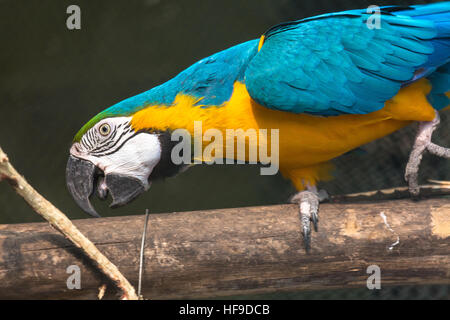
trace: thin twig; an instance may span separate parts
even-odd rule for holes
[[[101,271],[113,281],[123,292],[122,299],[137,300],[138,298],[134,288],[113,263],[97,249],[95,245],[78,230],[66,216],[51,203],[39,194],[14,168],[10,163],[8,158],[0,146],[0,180],[4,179],[9,182],[13,189],[40,215],[67,238],[76,246],[84,251],[84,253],[96,263]]]
[[[138,297],[143,300],[143,296],[141,295],[142,281],[143,272],[144,254],[145,242],[146,238],[147,228],[149,215],[149,211],[150,210],[146,209],[145,220],[143,233],[141,242],[140,257],[139,271],[138,290]]]

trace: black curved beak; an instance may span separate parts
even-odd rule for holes
[[[66,181],[68,189],[78,206],[93,217],[101,217],[93,207],[90,201],[96,187],[96,183],[100,180],[98,178],[101,174],[101,170],[90,162],[70,155],[66,169]],[[133,177],[129,176],[114,174],[107,174],[104,179],[106,190],[101,186],[97,186],[100,199],[105,199],[108,192],[111,194],[113,201],[110,207],[115,208],[122,206],[129,203],[145,191],[145,187],[141,181]]]
[[[96,167],[91,162],[74,157],[70,154],[66,169],[66,182],[68,190],[79,207],[89,214],[94,217],[101,217],[95,210],[89,200],[94,192],[94,184],[96,176]]]

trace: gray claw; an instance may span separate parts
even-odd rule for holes
[[[431,141],[433,133],[438,127],[440,123],[440,118],[439,114],[436,110],[436,116],[434,120],[427,122],[423,122],[419,123],[418,131],[415,140],[405,171],[405,179],[408,183],[410,193],[413,198],[419,198],[420,192],[420,188],[418,179],[419,173],[419,169],[424,153],[427,151],[435,155],[446,158],[450,158],[450,149],[444,148],[433,143]]]
[[[292,199],[291,202],[299,204],[300,218],[302,226],[302,233],[304,240],[305,250],[309,253],[311,241],[311,222],[313,223],[314,229],[317,233],[318,229],[318,223],[319,219],[318,217],[319,201],[319,197],[317,193],[310,191],[305,191],[297,193]]]
[[[303,236],[304,244],[306,252],[309,252],[311,247],[310,245],[311,243],[311,229],[309,225],[307,226],[303,226],[303,233],[302,231]]]
[[[316,211],[317,212],[313,212],[312,215],[311,220],[313,223],[314,228],[315,232],[318,232],[318,223],[319,219],[318,216],[318,212]]]

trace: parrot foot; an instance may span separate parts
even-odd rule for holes
[[[436,110],[436,116],[434,120],[429,122],[420,122],[419,125],[418,131],[413,148],[410,154],[409,160],[406,167],[405,174],[405,178],[409,185],[409,189],[410,193],[413,197],[417,197],[420,193],[420,189],[418,181],[418,176],[420,164],[424,153],[427,151],[437,156],[450,159],[450,149],[439,146],[431,142],[433,132],[434,132],[440,123],[440,117],[438,112]]]
[[[311,245],[311,221],[315,231],[318,232],[318,223],[319,219],[318,215],[319,209],[319,203],[324,200],[328,198],[328,194],[322,189],[319,193],[315,187],[308,187],[307,191],[303,191],[298,193],[291,198],[290,202],[295,203],[299,205],[299,209],[302,231],[304,242],[305,249],[308,253]]]

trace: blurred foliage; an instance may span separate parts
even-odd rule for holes
[[[96,113],[121,100],[146,90],[169,79],[197,60],[241,42],[258,37],[271,26],[287,20],[294,20],[321,13],[370,6],[371,1],[329,0],[302,1],[286,0],[257,0],[239,1],[183,0],[77,1],[82,13],[82,30],[71,31],[66,28],[66,8],[74,2],[62,0],[22,1],[0,0],[0,38],[2,42],[0,53],[0,144],[16,167],[34,187],[71,218],[86,218],[66,191],[64,174],[70,143],[77,130]],[[150,191],[125,208],[110,210],[105,203],[95,202],[99,212],[105,216],[140,214],[148,207],[152,213],[284,203],[295,192],[294,188],[279,175],[274,177],[260,176],[258,167],[237,166],[201,166],[193,168],[178,177],[154,184]],[[364,152],[353,152],[336,160],[336,179],[320,185],[332,194],[356,192],[404,185],[403,172],[414,135],[414,128],[410,127],[363,147]],[[40,221],[39,217],[4,183],[0,183],[0,223],[14,223]],[[429,178],[450,180],[450,162],[426,155],[421,174],[422,182]],[[444,115],[442,127],[436,135],[436,142],[450,146],[450,135],[446,131],[450,118]],[[378,5],[423,3],[431,1],[378,1]],[[303,297],[297,295],[284,297]]]

